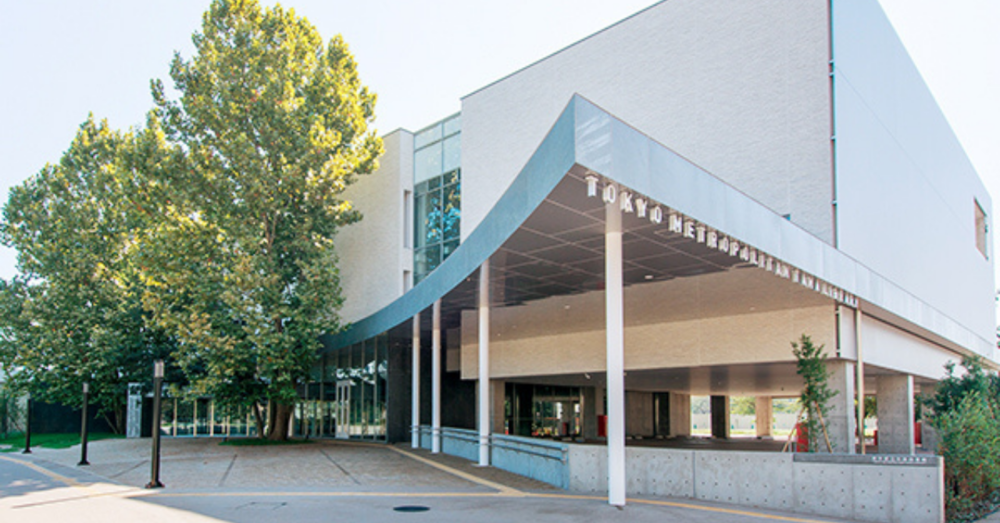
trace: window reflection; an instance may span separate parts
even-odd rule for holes
[[[304,388],[309,391],[295,412],[296,419],[293,428],[297,436],[330,437],[375,440],[386,440],[386,385],[388,377],[388,336],[385,332],[372,338],[326,355],[318,360],[314,375],[323,380]]]
[[[418,283],[456,249],[460,238],[461,214],[461,169],[460,116],[457,115],[417,133],[415,140],[414,173],[414,282]]]

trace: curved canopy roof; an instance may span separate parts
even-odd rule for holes
[[[869,313],[953,349],[989,354],[991,343],[880,275],[583,98],[574,96],[521,172],[479,226],[434,272],[394,302],[336,335],[323,338],[326,352],[355,343],[403,324],[441,298],[449,296],[443,308],[451,311],[475,307],[474,273],[489,258],[505,272],[505,283],[494,302],[507,304],[603,288],[603,257],[604,203],[601,190],[605,185],[615,185],[616,195],[631,198],[625,217],[625,284],[634,284],[732,270],[763,270],[802,285],[805,300],[832,300],[854,307],[860,304]],[[705,229],[748,249],[729,253],[705,241]],[[653,207],[662,209],[661,221],[653,219]],[[639,200],[643,201],[642,213],[637,209]]]

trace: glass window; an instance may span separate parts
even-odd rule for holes
[[[444,136],[446,136],[459,132],[461,128],[461,115],[459,114],[449,119],[444,122]]]
[[[460,186],[458,183],[444,188],[442,198],[442,225],[443,239],[447,240],[459,238],[461,217],[460,212],[461,205]]]
[[[460,135],[461,119],[459,114],[416,134],[415,142],[414,165],[413,224],[414,272],[413,279],[416,284],[442,262],[457,246],[460,238],[461,212],[461,140]]]
[[[194,404],[190,401],[178,399],[176,402],[176,436],[189,435],[193,435],[194,431]]]
[[[362,372],[363,401],[362,406],[362,435],[368,437],[374,436],[374,428],[377,423],[376,408],[376,342],[377,338],[373,338],[366,341],[364,345]]]
[[[442,136],[442,125],[439,123],[417,133],[414,139],[414,147],[418,149],[432,142],[439,140]]]
[[[376,356],[377,368],[376,386],[377,406],[376,410],[377,422],[377,436],[383,439],[386,437],[387,399],[388,352],[388,335],[384,333],[377,338],[378,343]]]
[[[322,382],[329,384],[335,382],[335,375],[337,364],[337,359],[336,354],[326,354],[324,357],[325,370]]]
[[[422,279],[439,265],[441,260],[441,245],[437,244],[417,251],[415,258],[415,265],[416,281],[419,283]]]
[[[427,207],[429,199],[427,193],[418,193],[414,199],[414,222],[416,226],[414,230],[414,248],[420,248],[426,246],[426,234],[425,230],[426,226],[426,218],[429,211]]]
[[[350,365],[350,352],[349,348],[343,348],[339,350],[336,380],[344,380],[349,379]]]
[[[426,230],[428,244],[440,242],[442,239],[443,215],[444,211],[444,203],[441,191],[434,191],[429,193],[428,210]]]
[[[425,148],[416,151],[414,159],[414,183],[425,181],[442,173],[442,142],[438,142]]]
[[[458,239],[446,242],[442,245],[442,259],[447,258],[459,245]]]
[[[444,140],[443,157],[443,171],[449,171],[457,169],[460,167],[461,157],[461,148],[460,143],[461,135],[454,135]]]

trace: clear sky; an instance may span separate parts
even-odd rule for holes
[[[98,0],[50,1],[0,0],[0,144],[0,201],[5,202],[8,189],[38,171],[46,162],[56,162],[89,112],[119,128],[142,124],[151,103],[148,80],[161,77],[169,86],[168,65],[175,50],[189,58],[192,50],[190,39],[209,0]],[[460,110],[460,97],[654,3],[650,0],[511,0],[496,2],[461,0],[407,1],[397,0],[287,0],[283,3],[316,25],[325,40],[341,32],[357,57],[363,82],[379,95],[376,126],[382,134],[400,127],[415,130]],[[1000,83],[1000,0],[880,0],[994,199],[994,210],[1000,207]],[[9,278],[15,274],[14,255],[0,247],[0,277]]]

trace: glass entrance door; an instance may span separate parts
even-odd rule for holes
[[[341,380],[337,382],[336,391],[336,398],[334,406],[335,426],[335,437],[341,439],[347,439],[349,435],[350,397],[351,384],[351,380]]]

